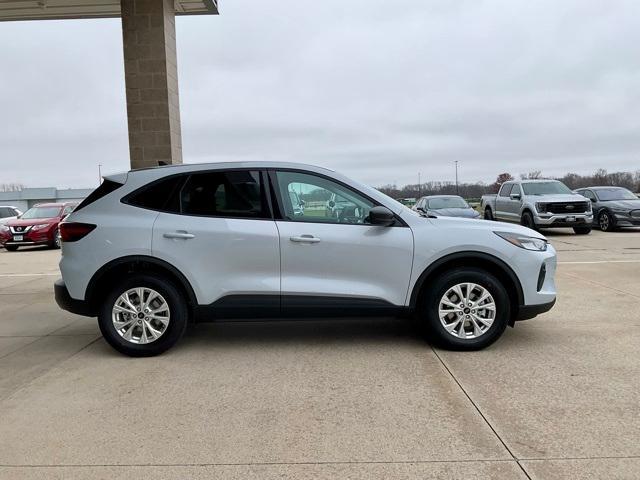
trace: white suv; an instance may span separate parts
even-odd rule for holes
[[[56,300],[64,310],[97,318],[104,337],[117,351],[137,357],[162,353],[178,341],[190,321],[233,319],[375,316],[412,313],[434,339],[445,347],[468,350],[485,347],[495,341],[516,320],[531,318],[550,309],[555,301],[555,252],[542,235],[521,226],[443,217],[426,219],[378,191],[323,168],[297,164],[256,162],[183,165],[137,170],[110,176],[60,225],[62,240],[61,279],[55,283]],[[343,215],[335,216],[326,210],[326,201],[337,196],[346,200]],[[306,204],[303,210],[291,202],[296,196]]]

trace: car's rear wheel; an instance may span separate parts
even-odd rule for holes
[[[607,211],[602,211],[598,217],[598,223],[601,230],[605,232],[612,232],[615,228],[615,221],[612,215]]]
[[[153,356],[161,353],[172,347],[183,336],[188,320],[188,311],[186,302],[183,296],[173,283],[163,278],[144,274],[136,274],[112,289],[103,302],[98,317],[100,329],[105,339],[113,348],[126,355],[137,357]]]
[[[19,247],[16,245],[5,245],[6,250],[10,252],[12,252],[17,251]]]
[[[493,217],[491,209],[488,207],[486,207],[484,211],[484,219],[489,220],[493,220]]]
[[[446,348],[461,350],[475,350],[484,348],[496,341],[502,334],[507,326],[510,315],[510,305],[508,293],[502,283],[487,271],[474,268],[458,268],[440,276],[428,288],[420,309],[421,321],[425,323],[426,333],[440,345]]]
[[[579,227],[573,227],[574,232],[577,234],[581,235],[585,235],[590,233],[592,229],[590,226],[581,226]]]

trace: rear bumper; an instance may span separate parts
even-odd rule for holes
[[[59,279],[54,282],[54,294],[56,302],[61,309],[65,310],[78,315],[88,316],[91,317],[96,316],[96,313],[92,311],[87,301],[74,299],[70,295],[63,280]]]
[[[527,320],[535,317],[550,310],[556,303],[556,298],[550,302],[541,304],[533,305],[523,305],[519,306],[518,313],[515,318],[516,321]]]

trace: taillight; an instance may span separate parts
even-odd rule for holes
[[[73,242],[82,239],[94,229],[95,229],[97,225],[91,224],[72,222],[67,223],[63,222],[59,224],[59,229],[62,241],[65,242]]]

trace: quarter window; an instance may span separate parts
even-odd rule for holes
[[[298,172],[283,172],[276,172],[277,184],[282,201],[283,213],[284,218],[291,221],[326,223],[367,224],[369,212],[375,203],[360,194],[338,183],[319,176]]]

